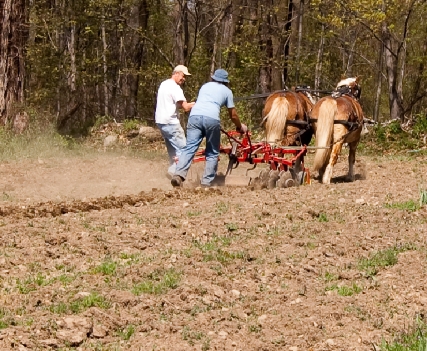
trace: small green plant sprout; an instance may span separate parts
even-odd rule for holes
[[[238,230],[238,228],[237,224],[233,223],[228,223],[227,222],[226,227],[229,232],[232,232]]]
[[[337,280],[338,279],[338,275],[332,273],[327,271],[327,273],[326,271],[323,277],[322,277],[324,281],[330,282],[334,280]]]
[[[321,222],[327,222],[329,221],[326,214],[324,213],[320,213],[318,217],[318,221]]]
[[[120,336],[123,340],[128,341],[132,336],[135,332],[135,327],[132,325],[128,325],[126,328],[120,329],[117,332],[118,336]]]
[[[420,199],[419,204],[420,208],[426,205],[427,205],[427,190],[425,189],[421,189],[420,192]]]
[[[192,346],[194,346],[197,340],[198,341],[199,341],[205,338],[205,334],[201,332],[192,330],[187,326],[185,326],[182,331],[181,336],[182,334],[182,339],[186,341]]]

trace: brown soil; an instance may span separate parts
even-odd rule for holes
[[[411,200],[418,204],[421,189],[426,189],[427,164],[425,159],[358,157],[356,182],[348,183],[341,180],[346,170],[346,156],[341,157],[334,173],[334,184],[323,185],[314,180],[311,185],[284,189],[254,190],[244,186],[222,186],[211,189],[189,188],[173,189],[165,175],[165,162],[104,154],[92,158],[73,158],[4,163],[0,165],[0,276],[1,286],[0,321],[0,350],[11,350],[228,350],[378,350],[383,339],[390,340],[413,327],[416,317],[425,318],[427,311],[426,208],[407,210]],[[397,262],[389,260],[369,269],[361,267],[362,260],[384,252],[397,254]],[[233,173],[242,177],[248,167],[241,164]]]

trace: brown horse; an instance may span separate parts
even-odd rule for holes
[[[309,121],[309,113],[313,106],[314,102],[309,93],[303,89],[296,88],[294,91],[285,90],[272,93],[267,99],[263,111],[263,120],[262,124],[265,125],[266,139],[267,143],[278,144],[283,146],[308,145],[311,139],[313,133]]]
[[[343,79],[339,82],[336,89],[331,96],[324,97],[316,103],[311,112],[311,121],[315,123],[315,131],[316,147],[320,147],[316,151],[313,163],[313,170],[319,172],[322,183],[329,184],[332,176],[333,168],[336,163],[344,143],[347,143],[349,147],[349,154],[348,158],[349,166],[348,174],[346,178],[349,181],[354,181],[354,168],[356,149],[359,142],[363,125],[364,115],[359,100],[361,91],[359,83],[359,77]]]

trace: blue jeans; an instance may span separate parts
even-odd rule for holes
[[[169,158],[169,165],[168,172],[174,175],[176,167],[176,162],[175,157],[180,157],[182,148],[186,146],[186,138],[183,129],[180,124],[158,124],[157,125],[160,130],[165,142]]]
[[[212,118],[199,115],[194,115],[189,118],[187,126],[187,144],[182,150],[176,169],[175,174],[180,176],[185,179],[194,157],[204,137],[206,138],[206,150],[205,154],[206,158],[206,162],[203,177],[200,184],[209,186],[213,180],[215,178],[218,166],[218,158],[220,150],[220,138],[221,136],[220,121]]]

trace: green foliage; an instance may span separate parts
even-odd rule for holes
[[[414,116],[414,123],[411,130],[413,137],[417,138],[421,138],[427,135],[427,116],[424,114],[420,115],[418,115]]]
[[[123,123],[123,130],[126,132],[133,131],[131,130],[139,129],[140,125],[141,125],[140,121],[139,121],[132,119],[126,119]]]
[[[377,125],[371,129],[370,133],[369,133],[363,137],[359,147],[361,149],[365,152],[373,154],[380,154],[384,153],[391,154],[401,152],[416,151],[421,153],[425,152],[421,149],[424,145],[423,135],[427,135],[427,125],[426,118],[420,116],[415,118],[414,125],[407,131],[402,129],[399,121],[394,121],[387,125]]]

